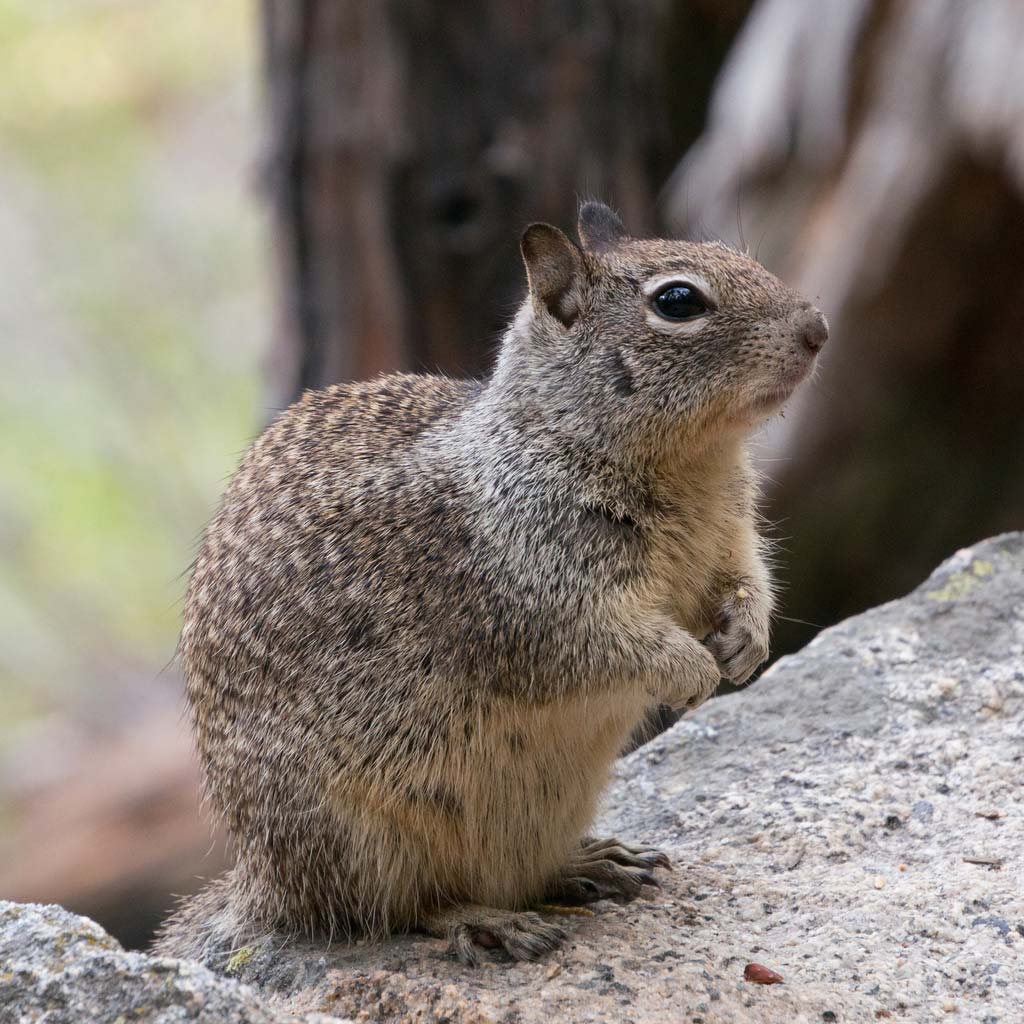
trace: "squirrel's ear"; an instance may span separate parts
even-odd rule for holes
[[[526,228],[521,238],[521,249],[526,269],[530,293],[544,305],[551,314],[567,327],[572,325],[579,313],[579,288],[583,272],[583,255],[579,248],[558,228],[544,223],[533,223]]]
[[[589,251],[598,252],[612,247],[628,235],[626,230],[616,213],[603,203],[592,201],[583,204],[580,209],[578,221],[578,232],[584,248]]]

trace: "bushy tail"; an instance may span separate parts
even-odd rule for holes
[[[197,961],[214,970],[224,970],[236,953],[249,947],[261,947],[273,937],[271,929],[259,926],[246,911],[244,900],[240,899],[234,871],[230,871],[208,884],[196,894],[183,899],[176,910],[159,928],[151,950],[155,954]]]

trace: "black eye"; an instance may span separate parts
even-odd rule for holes
[[[677,282],[665,286],[653,296],[653,306],[658,314],[668,320],[684,320],[699,316],[708,311],[708,304],[699,291],[691,285]]]

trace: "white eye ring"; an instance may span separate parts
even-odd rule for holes
[[[691,288],[699,293],[712,307],[717,304],[715,294],[706,280],[700,276],[689,272],[661,275],[646,282],[642,288],[645,299],[645,317],[649,326],[662,333],[678,335],[688,335],[698,333],[706,326],[708,319],[706,315],[696,315],[692,318],[676,320],[667,319],[656,311],[653,306],[653,299],[669,285],[679,285]]]
[[[651,301],[652,306],[659,316],[671,322],[690,320],[707,314],[710,310],[710,306],[698,289],[690,284],[674,281],[665,286],[654,295]]]

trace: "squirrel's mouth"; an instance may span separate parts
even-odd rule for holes
[[[785,378],[763,388],[755,396],[750,404],[750,408],[756,413],[762,415],[769,415],[779,409],[793,394],[797,388],[809,375],[813,365],[812,361],[798,367],[795,371],[787,374]]]
[[[758,394],[750,404],[751,410],[758,414],[767,415],[779,409],[792,395],[799,381],[787,385],[765,390]]]

